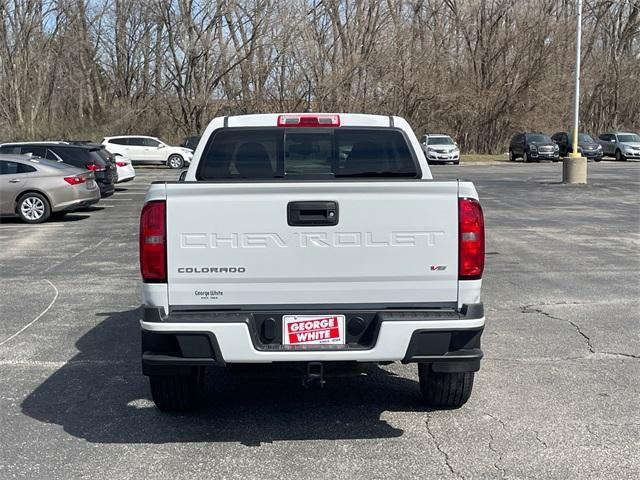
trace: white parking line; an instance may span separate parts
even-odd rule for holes
[[[17,360],[9,359],[7,360],[0,360],[0,366],[7,366],[39,367],[44,368],[59,369],[66,366],[95,366],[126,365],[130,365],[131,361],[111,360],[82,360],[56,361],[23,360]]]
[[[118,201],[128,201],[130,202],[136,200],[132,198],[105,198],[107,199],[102,199],[101,202]]]
[[[70,257],[63,260],[55,263],[46,268],[47,269],[42,270],[41,275],[51,270],[68,261],[69,258],[75,258],[89,250],[96,249],[110,238],[104,238],[94,245],[90,245],[83,248],[79,251],[74,254]]]
[[[38,230],[42,228],[64,227],[67,226],[63,223],[46,223],[37,225],[31,224],[26,224],[4,225],[0,225],[0,230],[17,229],[23,229]]]
[[[85,247],[76,253],[71,256],[70,258],[74,258],[91,249],[96,249],[106,241],[110,239],[109,238],[105,238],[100,241],[94,245],[89,246]]]
[[[53,305],[57,299],[59,294],[58,290],[54,284],[45,278],[44,280],[54,289],[55,293],[54,297],[50,303],[44,311],[43,311],[30,322],[23,327],[18,331],[6,339],[0,342],[0,346],[5,344],[23,332],[37,321],[48,312]]]

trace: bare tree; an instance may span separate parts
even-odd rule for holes
[[[437,130],[452,133],[468,151],[503,152],[511,134],[520,129],[550,131],[569,128],[573,63],[574,0],[331,0],[71,0],[0,0],[0,139],[75,137],[100,139],[101,135],[136,132],[175,137],[200,132],[213,115],[304,110],[309,98],[315,111],[355,111],[406,116],[418,133]],[[640,5],[637,0],[586,0],[584,19],[582,129],[593,133],[612,128],[639,129],[640,117]]]

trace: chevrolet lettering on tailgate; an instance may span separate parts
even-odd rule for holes
[[[277,233],[233,233],[229,234],[203,233],[181,233],[181,248],[266,248],[272,246],[281,248],[296,247],[304,248],[309,247],[332,247],[336,248],[345,247],[410,247],[422,245],[427,247],[434,246],[438,237],[444,236],[445,231],[394,231],[387,234],[383,234],[372,232],[295,232],[289,236],[283,236]]]

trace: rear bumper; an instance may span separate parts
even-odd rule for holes
[[[595,150],[597,151],[583,151],[581,152],[584,158],[595,160],[595,159],[600,160],[603,156],[602,151],[599,151]]]
[[[480,341],[485,321],[483,304],[469,305],[460,312],[429,310],[386,311],[372,312],[371,329],[373,337],[370,342],[349,342],[345,345],[294,347],[262,343],[251,312],[236,312],[186,313],[163,315],[162,309],[147,308],[141,321],[143,373],[147,375],[174,373],[200,365],[255,364],[286,362],[384,362],[391,361],[432,363],[435,370],[446,371],[478,371],[482,355]],[[255,317],[260,318],[261,313],[256,312]]]
[[[53,211],[64,211],[69,212],[73,211],[93,205],[99,202],[100,198],[93,198],[95,199],[83,200],[78,200],[74,202],[74,203],[58,209]]]
[[[98,188],[87,190],[83,188],[84,183],[80,185],[76,186],[70,191],[65,192],[64,199],[59,195],[52,198],[52,212],[69,212],[95,204],[100,200],[100,192]]]
[[[120,183],[130,181],[135,178],[135,168],[130,164],[124,167],[118,167],[117,170],[118,178],[116,183]]]
[[[115,191],[115,185],[112,183],[98,183],[99,189],[100,189],[101,197],[107,197],[113,195]]]

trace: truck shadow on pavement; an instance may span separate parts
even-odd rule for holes
[[[74,212],[70,212],[63,216],[51,216],[46,222],[37,224],[30,224],[23,222],[20,218],[12,216],[4,216],[0,217],[0,224],[12,224],[24,226],[26,228],[33,227],[37,228],[43,225],[59,223],[69,223],[84,220],[90,218],[90,215],[84,214],[85,209],[81,209]],[[104,208],[100,208],[101,211]]]
[[[45,423],[61,425],[67,433],[94,443],[234,442],[250,446],[286,440],[320,440],[389,438],[402,436],[403,432],[380,418],[384,411],[422,412],[427,410],[421,403],[417,382],[394,374],[386,369],[372,367],[366,376],[341,378],[330,378],[323,389],[316,386],[305,389],[297,379],[275,379],[236,377],[223,368],[208,368],[205,404],[200,409],[186,414],[168,414],[158,411],[151,400],[147,379],[140,373],[139,328],[140,309],[97,314],[106,318],[77,341],[78,354],[50,376],[23,400],[21,406],[23,414]]]

